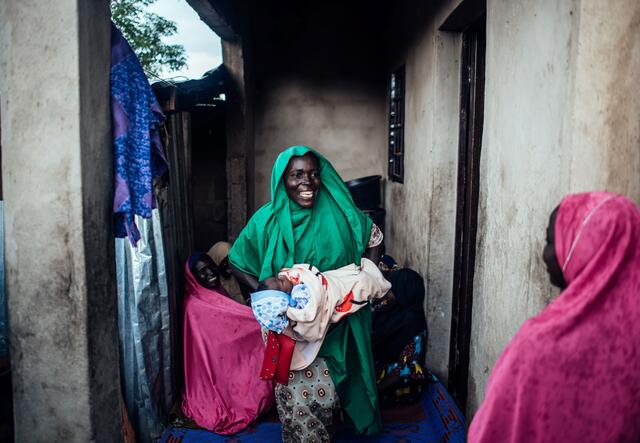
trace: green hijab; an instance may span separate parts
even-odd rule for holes
[[[271,201],[259,209],[251,218],[232,247],[228,257],[234,267],[261,280],[277,274],[281,268],[291,266],[296,263],[308,263],[315,266],[321,271],[331,270],[353,263],[359,263],[370,237],[372,221],[356,207],[345,184],[333,167],[323,156],[306,146],[293,146],[281,152],[274,165],[271,178]],[[319,355],[325,359],[338,392],[343,410],[358,433],[367,435],[379,433],[381,425],[377,403],[377,395],[370,340],[371,328],[371,310],[367,307],[344,319],[330,330],[325,339]],[[312,152],[318,159],[322,185],[312,208],[303,208],[288,198],[282,178],[289,161],[295,156],[302,156]]]
[[[235,267],[261,280],[277,274],[281,268],[291,266],[295,263],[310,263],[322,271],[338,268],[354,262],[358,263],[369,239],[372,221],[354,205],[350,194],[343,181],[329,162],[319,154],[306,146],[293,146],[282,152],[278,157],[274,165],[271,178],[271,201],[259,209],[249,221],[230,251],[229,259]],[[282,178],[291,157],[304,155],[312,152],[318,158],[322,185],[313,207],[308,209],[303,208],[288,198]]]

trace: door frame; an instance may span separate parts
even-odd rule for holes
[[[480,174],[480,157],[482,140],[484,109],[484,87],[486,36],[486,14],[485,13],[462,33],[459,144],[454,267],[453,281],[451,334],[449,361],[449,390],[461,408],[465,411],[467,399],[473,298],[473,283],[475,264]]]

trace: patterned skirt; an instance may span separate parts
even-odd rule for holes
[[[282,426],[282,437],[284,443],[325,443],[330,441],[339,417],[340,406],[335,386],[330,376],[325,360],[318,356],[310,366],[303,370],[290,372],[287,386],[279,384],[275,388],[277,410]]]

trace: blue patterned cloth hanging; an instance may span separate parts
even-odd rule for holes
[[[159,126],[164,120],[164,116],[146,76],[135,54],[116,26],[112,22],[111,51],[111,87],[114,151],[115,184],[114,201],[114,220],[116,237],[128,237],[134,246],[141,237],[134,219],[135,214],[149,219],[155,204],[153,193],[153,179],[166,171],[167,167],[159,135]]]
[[[162,237],[162,228],[153,193],[153,179],[168,169],[159,136],[159,126],[165,119],[136,55],[112,22],[111,48],[111,88],[115,181],[114,204],[114,224],[116,239],[116,263],[118,290],[120,349],[120,371],[122,395],[139,443],[153,443],[160,437],[165,419],[173,399],[171,372],[171,348],[169,303]]]

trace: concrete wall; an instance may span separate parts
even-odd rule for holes
[[[556,292],[550,287],[541,256],[548,216],[564,194],[603,188],[624,193],[640,201],[640,119],[640,91],[633,83],[640,73],[640,4],[633,0],[605,3],[593,0],[516,2],[489,0],[487,21],[487,54],[484,131],[481,166],[480,220],[475,279],[469,389],[469,413],[474,412],[483,397],[489,372],[503,348],[525,319],[539,312]]]
[[[229,74],[230,82],[230,89],[225,110],[225,124],[227,159],[226,169],[227,173],[228,204],[227,209],[228,225],[227,229],[229,240],[233,241],[239,235],[247,220],[247,212],[251,211],[253,203],[254,176],[246,171],[253,171],[255,162],[253,152],[253,97],[246,67],[248,61],[241,41],[231,41],[223,40],[222,44],[224,64]]]
[[[389,253],[403,265],[413,268],[425,277],[427,293],[425,309],[429,331],[427,354],[427,365],[443,379],[447,380],[448,370],[454,255],[459,112],[460,56],[461,38],[459,34],[436,31],[437,27],[458,2],[449,1],[436,8],[417,10],[412,4],[401,5],[393,19],[401,28],[392,28],[390,35],[397,36],[388,43],[390,48],[400,47],[405,49],[392,57],[389,72],[404,63],[406,80],[405,127],[405,175],[403,184],[388,182],[387,187],[387,243]]]
[[[0,92],[2,112],[2,175],[5,203],[6,290],[8,294],[16,441],[64,441],[69,442],[120,441],[120,423],[115,279],[111,219],[113,173],[110,134],[109,58],[110,38],[108,1],[47,0],[39,1],[8,0],[0,3]]]
[[[384,155],[386,143],[384,88],[369,87],[354,83],[307,81],[279,72],[278,76],[270,78],[256,105],[255,172],[255,209],[270,200],[269,186],[272,166],[278,154],[285,148],[292,145],[308,145],[319,151],[330,161],[345,180],[375,174],[385,174],[386,159]]]
[[[255,176],[253,204],[255,209],[269,200],[269,184],[272,165],[279,152],[289,146],[296,144],[310,145],[328,158],[345,180],[367,175],[386,173],[386,86],[382,63],[382,47],[379,32],[373,28],[378,21],[371,19],[376,13],[375,8],[362,9],[360,21],[352,21],[357,6],[332,2],[300,5],[294,1],[286,6],[268,5],[258,6],[250,37],[253,54],[254,103],[255,165],[250,173]]]
[[[474,292],[469,393],[469,409],[474,410],[483,395],[487,375],[502,348],[524,320],[542,309],[552,294],[540,256],[548,214],[558,202],[568,185],[568,175],[564,172],[562,159],[568,151],[565,138],[566,117],[569,111],[568,100],[571,94],[572,32],[574,21],[571,2],[548,1],[537,2],[492,2],[488,4],[485,95],[485,114],[481,164],[479,224]]]
[[[591,0],[581,0],[576,11],[579,26],[576,30],[576,56],[572,103],[571,138],[572,152],[570,173],[572,190],[595,188],[605,188],[625,194],[640,202],[640,90],[636,81],[640,73],[640,3],[632,0],[620,0],[610,4]]]
[[[469,388],[469,412],[474,412],[483,397],[487,376],[501,350],[525,319],[541,311],[555,293],[548,283],[540,257],[548,215],[565,193],[606,188],[640,199],[640,147],[639,90],[632,85],[640,70],[638,28],[640,21],[637,2],[622,1],[611,7],[595,0],[539,1],[533,2],[488,1],[487,28],[485,115],[481,162],[481,184]],[[387,242],[390,253],[405,265],[416,269],[427,278],[426,314],[430,330],[427,364],[446,379],[449,353],[459,119],[460,45],[459,34],[438,31],[438,27],[460,2],[450,1],[418,7],[407,2],[399,2],[391,19],[388,72],[404,63],[406,67],[405,184],[387,183]]]

